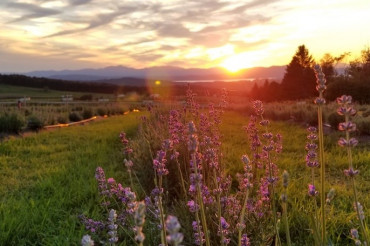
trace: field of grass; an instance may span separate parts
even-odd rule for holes
[[[123,168],[118,135],[123,129],[130,137],[135,133],[140,113],[132,113],[124,116],[117,116],[82,126],[77,126],[51,131],[41,132],[25,138],[17,138],[0,143],[0,245],[79,245],[84,231],[83,226],[79,224],[77,216],[82,213],[87,213],[91,215],[96,215],[97,190],[94,175],[97,166],[101,166],[106,169],[108,175],[116,177],[121,182],[127,184],[127,175]]]
[[[130,184],[127,172],[122,162],[123,158],[121,150],[122,145],[118,138],[119,131],[124,130],[133,141],[134,150],[137,154],[135,161],[135,170],[144,188],[153,187],[152,166],[145,140],[136,132],[139,114],[131,113],[126,116],[116,116],[84,126],[79,126],[48,132],[42,132],[23,139],[12,139],[0,144],[0,241],[6,245],[79,245],[82,235],[87,233],[76,217],[82,213],[94,218],[101,218],[98,208],[99,198],[94,174],[96,166],[103,166],[107,177],[113,177],[125,186]],[[310,220],[313,204],[307,193],[307,186],[310,181],[310,172],[305,163],[305,147],[307,131],[302,125],[290,122],[273,121],[270,130],[283,136],[283,151],[276,161],[280,176],[283,170],[289,171],[291,181],[288,188],[288,213],[293,245],[313,245]],[[350,245],[349,230],[357,225],[356,215],[353,209],[353,198],[349,181],[342,172],[348,167],[345,150],[338,147],[336,143],[341,134],[335,131],[325,135],[327,189],[335,188],[336,196],[332,203],[327,206],[327,234],[334,245]],[[230,111],[225,113],[222,119],[221,129],[222,151],[223,155],[221,161],[226,173],[233,178],[232,191],[237,185],[235,178],[237,173],[243,172],[242,154],[252,155],[249,146],[248,136],[243,127],[248,124],[250,114]],[[370,189],[370,171],[367,167],[370,160],[370,142],[365,138],[353,151],[354,167],[360,170],[360,174],[356,179],[360,202],[364,205],[366,221],[368,225],[370,215],[368,208],[370,198],[367,194]],[[166,195],[163,200],[169,213],[178,216],[185,236],[185,245],[192,245],[191,215],[182,200]],[[152,154],[159,150],[162,140],[168,136],[168,130],[163,123],[167,113],[164,113],[151,130]],[[149,220],[143,232],[147,235],[145,245],[160,244],[159,233],[153,220]],[[173,184],[179,185],[174,172],[164,178],[164,189],[172,192]],[[277,187],[277,202],[281,191],[281,180]],[[281,224],[280,232],[285,244],[284,228]],[[132,241],[128,240],[120,245],[132,245]],[[140,190],[136,181],[134,190]],[[260,235],[248,235],[255,239]],[[137,199],[144,199],[141,193]],[[281,214],[280,204],[277,209]],[[169,172],[175,171],[173,166]],[[188,157],[182,158],[188,162]],[[150,189],[145,191],[150,194]]]
[[[83,95],[88,94],[92,95],[95,98],[113,98],[113,95],[109,94],[95,93],[70,92],[62,91],[52,90],[45,88],[34,88],[28,87],[14,86],[3,84],[1,84],[0,89],[0,99],[5,98],[12,98],[31,97],[31,100],[33,97],[37,98],[57,98],[61,101],[61,96],[66,95],[71,95],[75,98],[79,98]]]

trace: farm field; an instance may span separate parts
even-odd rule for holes
[[[96,200],[96,183],[94,177],[95,167],[102,166],[112,175],[123,181],[127,179],[122,165],[122,158],[120,151],[118,135],[120,131],[125,130],[130,137],[135,133],[140,114],[132,113],[124,116],[117,116],[83,126],[77,126],[55,130],[51,132],[46,131],[24,138],[18,138],[0,143],[0,195],[1,199],[0,212],[0,245],[78,245],[84,232],[83,227],[79,224],[77,215],[84,213],[95,214],[94,204]]]
[[[139,117],[144,113],[131,113],[126,116],[117,116],[83,126],[79,126],[36,134],[26,138],[14,139],[1,143],[0,152],[0,193],[1,197],[0,214],[0,241],[8,245],[77,245],[86,232],[83,225],[79,222],[78,215],[82,214],[97,219],[102,219],[102,211],[97,208],[100,200],[94,175],[97,166],[103,167],[107,177],[113,177],[124,186],[130,186],[129,176],[123,163],[122,146],[117,135],[124,129],[134,148],[134,170],[139,180],[134,179],[134,189],[137,193],[137,199],[141,201],[154,185],[153,179],[151,159],[160,148],[161,142],[168,135],[165,120],[167,116],[165,112],[160,113],[164,118],[156,122],[155,112],[148,119],[153,119],[156,127],[149,140],[151,147],[146,146],[142,131],[138,131]],[[313,206],[307,192],[307,185],[310,181],[310,170],[306,166],[304,158],[306,154],[305,148],[307,131],[301,124],[278,121],[272,121],[270,132],[281,133],[283,140],[283,150],[276,161],[280,176],[284,169],[290,173],[290,182],[287,192],[289,199],[289,222],[292,241],[297,245],[314,245],[310,230],[310,212]],[[343,174],[343,170],[347,168],[346,152],[335,144],[341,133],[335,131],[325,135],[325,142],[327,170],[326,181],[328,189],[335,188],[336,194],[331,204],[327,208],[328,217],[327,224],[328,236],[335,245],[347,245],[351,241],[348,235],[349,231],[355,223],[356,215],[353,210],[350,183]],[[248,136],[243,128],[250,120],[249,113],[234,112],[230,111],[223,114],[220,128],[222,145],[221,150],[223,154],[221,162],[226,174],[232,176],[232,191],[236,188],[236,173],[243,173],[242,155],[254,156],[250,150]],[[365,207],[370,203],[370,198],[367,194],[370,189],[370,172],[367,166],[370,161],[370,144],[366,137],[360,143],[353,151],[353,161],[360,174],[357,178],[358,198]],[[183,227],[185,245],[192,245],[191,216],[176,191],[175,199],[171,196],[171,184],[178,182],[177,175],[164,176],[164,189],[169,189],[169,193],[164,198],[164,203],[168,212],[177,215]],[[146,237],[145,245],[160,244],[159,232],[155,228],[157,223],[155,219],[148,217],[148,222],[144,230]],[[123,232],[120,245],[133,245],[130,235]],[[276,187],[279,195],[282,191],[281,183]],[[369,213],[366,209],[365,219],[368,224]],[[262,233],[263,229],[254,228],[256,233]],[[284,230],[282,225],[281,236],[284,239]],[[259,235],[249,235],[254,240]],[[169,172],[176,172],[173,166]],[[265,220],[263,226],[269,227]],[[148,155],[151,148],[152,156]],[[189,157],[183,157],[187,162]]]
[[[10,98],[16,99],[20,98],[25,97],[37,98],[43,100],[47,99],[60,100],[63,95],[70,95],[74,97],[74,98],[78,98],[84,95],[89,94],[93,96],[93,98],[109,98],[114,99],[113,95],[109,94],[97,93],[70,92],[64,91],[51,90],[47,88],[36,88],[16,86],[9,85],[5,84],[1,84],[0,89],[0,101],[10,101]],[[17,102],[13,100],[15,104]]]

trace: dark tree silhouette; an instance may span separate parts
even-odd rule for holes
[[[366,83],[370,83],[370,47],[369,49],[368,47],[361,51],[361,57],[350,62],[350,65],[346,72],[349,77],[353,80],[359,82]]]
[[[313,69],[314,61],[307,48],[303,45],[298,47],[298,48],[289,65],[287,65],[286,72],[282,81],[281,88],[282,86],[282,98],[284,99],[293,100],[306,98],[311,97],[316,95],[316,91],[315,89],[316,85],[316,81],[315,76]]]
[[[345,58],[350,55],[350,52],[346,52],[336,57],[333,56],[329,53],[324,54],[324,55],[320,61],[320,65],[327,81],[329,85],[329,83],[331,83],[338,74],[335,69],[335,66]]]

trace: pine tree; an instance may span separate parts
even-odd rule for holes
[[[314,96],[316,93],[315,86],[316,88],[316,82],[314,71],[313,69],[314,61],[307,48],[303,45],[298,47],[298,48],[289,65],[287,65],[286,71],[282,83],[282,95],[283,99],[293,100],[302,99]]]

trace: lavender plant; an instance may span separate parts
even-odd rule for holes
[[[134,222],[135,217],[134,216],[136,210],[137,212],[138,203],[136,200],[136,194],[128,187],[124,188],[121,184],[116,182],[113,178],[106,179],[104,171],[101,167],[97,167],[95,174],[95,177],[97,181],[100,198],[100,206],[107,219],[106,221],[102,221],[90,219],[84,215],[80,215],[80,221],[85,227],[94,237],[97,241],[112,245],[119,241],[120,234],[131,237],[133,241],[135,241],[132,235],[132,230],[127,231],[128,227],[133,229],[138,226]],[[89,242],[88,238],[84,237],[83,242]]]
[[[166,239],[168,243],[174,246],[179,246],[183,240],[183,234],[178,231],[181,229],[181,226],[177,218],[177,217],[169,215],[166,220],[166,227],[168,235]]]
[[[312,198],[313,210],[312,228],[314,240],[316,245],[320,245],[321,241],[321,237],[319,227],[320,229],[318,210],[316,198],[318,194],[315,184],[315,170],[319,165],[317,150],[318,148],[316,141],[318,140],[317,133],[317,128],[311,126],[307,128],[308,133],[307,138],[310,141],[306,143],[305,148],[307,152],[306,159],[306,165],[311,171],[311,182],[308,186],[308,195]]]
[[[273,154],[274,149],[278,154],[281,150],[281,135],[277,133],[276,142],[273,135],[270,131],[269,133],[268,127],[270,123],[269,121],[264,119],[263,115],[264,111],[263,104],[261,101],[254,101],[253,106],[255,110],[256,115],[261,118],[260,125],[264,128],[264,132],[262,135],[264,142],[262,149],[261,157],[265,164],[265,177],[261,178],[262,186],[261,184],[262,192],[268,192],[266,197],[269,200],[272,212],[273,221],[273,225],[275,233],[275,245],[281,245],[278,227],[278,223],[277,212],[275,201],[275,188],[278,178],[277,179],[278,170],[277,166],[274,162],[272,152]],[[263,187],[268,188],[268,190],[264,190]]]
[[[327,242],[326,237],[326,233],[325,198],[325,173],[324,150],[323,126],[323,106],[326,102],[323,94],[326,89],[326,81],[325,76],[321,69],[320,65],[316,64],[314,67],[314,69],[317,81],[317,85],[316,88],[320,95],[314,100],[317,105],[318,109],[318,129],[319,137],[318,135],[319,141],[319,161],[321,169],[320,170],[321,190],[320,188],[321,196],[321,208],[320,206],[321,212],[321,242],[324,246]],[[315,187],[312,185],[311,189],[314,190]]]
[[[285,170],[284,169],[283,176],[283,189],[284,187],[283,193],[281,196],[282,205],[283,209],[283,213],[286,230],[286,235],[287,245],[289,246],[291,245],[290,230],[289,231],[288,215],[287,202],[288,198],[287,193],[287,189],[289,181],[289,175],[287,171]]]
[[[338,141],[338,145],[345,148],[347,152],[348,164],[348,169],[344,170],[345,175],[350,178],[352,186],[354,199],[354,206],[359,222],[365,245],[366,244],[367,246],[369,242],[367,237],[367,233],[364,222],[364,215],[362,206],[358,200],[357,189],[356,190],[355,176],[359,175],[359,170],[354,169],[352,155],[352,148],[358,144],[358,140],[355,138],[350,138],[350,133],[356,130],[356,124],[351,122],[351,117],[355,115],[356,111],[352,105],[352,96],[343,95],[337,98],[337,102],[339,106],[337,113],[342,116],[344,116],[345,121],[339,124],[338,129],[345,132],[345,138],[341,137]],[[357,245],[359,241],[358,238],[359,238],[358,233],[351,233],[353,238],[354,238]]]

